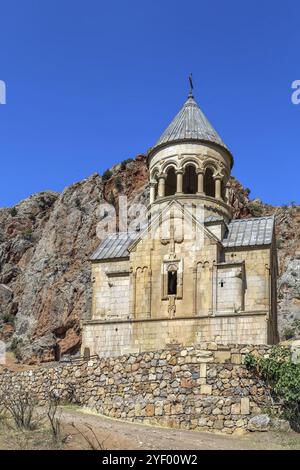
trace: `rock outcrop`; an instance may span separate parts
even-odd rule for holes
[[[95,174],[88,178],[67,188],[60,194],[49,191],[34,195],[12,208],[0,209],[0,339],[6,341],[18,357],[29,363],[53,360],[59,356],[78,352],[81,344],[80,320],[89,313],[91,302],[91,287],[89,258],[99,242],[96,233],[96,227],[99,220],[99,205],[113,194],[116,204],[118,193],[126,194],[130,201],[143,198],[146,191],[147,175],[145,157],[140,156],[135,160],[118,165],[112,169],[111,176],[104,182],[101,176]],[[117,182],[117,178],[121,179],[122,187]]]
[[[67,188],[60,194],[50,191],[31,196],[14,207],[0,209],[0,339],[6,341],[19,358],[29,363],[53,360],[59,356],[78,353],[81,342],[80,320],[89,314],[91,306],[91,287],[89,258],[99,242],[96,233],[96,227],[99,220],[99,206],[102,201],[113,203],[118,213],[118,197],[120,193],[127,196],[130,204],[134,202],[146,202],[148,198],[148,172],[145,157],[140,155],[134,159],[129,159],[115,166],[101,177],[96,174]],[[277,230],[279,254],[279,303],[280,323],[282,331],[290,329],[290,335],[295,336],[291,331],[294,320],[300,317],[300,241],[299,237],[300,213],[298,206],[276,207],[265,205],[258,200],[253,201],[249,199],[249,192],[233,177],[230,181],[230,202],[234,209],[234,217],[239,218],[275,214],[278,221]]]

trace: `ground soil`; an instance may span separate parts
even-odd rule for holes
[[[71,406],[62,407],[59,414],[62,425],[61,435],[66,439],[63,443],[53,444],[51,433],[45,426],[41,429],[23,432],[15,430],[11,424],[8,426],[0,423],[0,449],[66,449],[70,450],[81,449],[113,450],[242,450],[276,450],[300,449],[300,435],[293,432],[273,432],[249,433],[243,436],[236,436],[194,431],[170,429],[126,422],[111,419],[95,414],[88,410],[84,410]]]
[[[73,409],[67,409],[65,408],[62,415],[63,420],[67,429],[71,422],[75,422],[76,426],[80,426],[80,429],[84,429],[86,424],[92,426],[104,448],[110,450],[129,450],[133,449],[146,450],[190,450],[194,449],[205,450],[215,450],[222,449],[226,450],[277,449],[300,449],[300,435],[291,431],[287,433],[273,432],[248,433],[244,436],[236,436],[194,431],[170,429],[166,428],[143,425],[119,421],[93,414],[89,411],[84,412]],[[68,448],[75,448],[78,444],[82,445],[82,440],[78,440],[78,436],[71,439],[68,444]]]

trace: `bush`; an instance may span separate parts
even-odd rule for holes
[[[113,174],[111,170],[108,169],[103,173],[102,178],[104,182],[108,181],[112,176]]]
[[[14,324],[15,318],[14,316],[9,313],[5,313],[2,317],[2,321],[5,323],[7,323]]]
[[[33,233],[32,229],[27,229],[23,234],[23,238],[28,241],[32,241],[33,239]]]
[[[288,340],[297,337],[300,333],[300,320],[297,320],[297,319],[293,321],[290,326],[286,327],[283,331],[283,333],[282,335],[285,340]]]
[[[20,388],[17,390],[10,379],[10,383],[6,383],[6,385],[2,385],[0,389],[0,400],[2,408],[4,409],[13,420],[17,429],[26,430],[31,430],[36,429],[40,418],[36,412],[37,400],[30,393],[25,391]]]
[[[14,337],[11,343],[10,348],[10,349],[14,354],[17,360],[21,360],[22,359],[21,348],[23,341],[21,338]]]
[[[81,202],[78,196],[77,198],[76,196],[75,200],[75,204],[76,208],[80,210],[81,208]]]
[[[245,360],[245,364],[251,369],[255,370],[269,385],[277,397],[281,400],[283,408],[283,417],[289,420],[292,428],[300,433],[300,364],[293,361],[292,353],[289,347],[278,346],[274,346],[270,351],[269,355],[257,358],[250,354],[246,355]]]
[[[118,191],[122,191],[123,187],[123,184],[120,176],[116,177],[115,180],[114,185],[116,190]]]
[[[262,205],[254,203],[250,203],[249,205],[249,209],[252,215],[256,217],[258,217],[262,215],[263,211]]]
[[[11,207],[10,214],[13,218],[14,217],[16,216],[18,212],[16,208],[17,207],[13,207],[12,209]]]
[[[115,202],[115,197],[113,193],[113,192],[112,190],[108,199],[109,204],[110,204],[115,207],[116,201]]]
[[[130,158],[123,160],[121,163],[121,169],[124,170],[126,169],[127,164],[133,161],[133,159],[131,158]]]

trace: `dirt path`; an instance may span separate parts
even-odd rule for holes
[[[285,433],[274,432],[262,433],[250,433],[244,436],[240,437],[192,431],[170,429],[166,428],[143,425],[110,419],[87,411],[68,408],[64,408],[62,412],[62,420],[64,424],[65,431],[72,429],[71,436],[67,445],[68,449],[82,448],[84,445],[82,438],[74,433],[74,429],[71,425],[72,421],[82,431],[89,432],[85,424],[91,426],[96,434],[99,440],[107,450],[131,450],[135,449],[146,450],[190,450],[194,449],[205,450],[242,450],[265,449],[300,449],[300,435],[293,432]]]

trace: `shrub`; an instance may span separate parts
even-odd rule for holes
[[[123,160],[121,163],[121,169],[124,170],[126,169],[127,164],[133,161],[133,159],[131,158],[130,158]]]
[[[292,352],[289,347],[278,346],[274,346],[266,357],[255,357],[250,354],[246,355],[245,360],[245,364],[251,369],[255,370],[269,385],[277,397],[281,400],[283,407],[283,417],[289,420],[293,429],[300,432],[300,364],[293,360]]]
[[[60,402],[60,396],[55,396],[52,392],[48,398],[48,404],[47,417],[49,421],[52,438],[53,441],[56,446],[59,446],[67,441],[67,436],[62,434],[61,411],[59,408]]]
[[[75,200],[75,204],[76,208],[80,210],[81,208],[81,202],[79,197],[76,197]]]
[[[295,319],[288,327],[287,327],[283,330],[283,334],[282,335],[285,340],[288,340],[297,337],[300,333],[300,320]]]
[[[21,360],[22,358],[21,348],[23,341],[21,338],[14,337],[11,343],[10,348],[10,349],[14,354],[17,360]]]
[[[285,340],[288,340],[294,337],[295,333],[294,329],[292,327],[288,327],[283,330],[283,334],[282,335]]]
[[[33,233],[32,229],[27,229],[23,234],[23,238],[28,241],[32,241],[33,239]]]
[[[113,205],[115,208],[115,197],[113,191],[111,191],[111,192],[108,199],[109,204]]]
[[[13,218],[14,217],[16,216],[18,212],[16,208],[17,207],[13,207],[12,209],[11,207],[10,214]]]
[[[263,211],[263,209],[261,205],[256,203],[250,203],[249,206],[250,211],[253,216],[258,217],[262,215]]]
[[[108,181],[112,176],[113,174],[111,170],[108,169],[103,173],[102,178],[104,182]]]
[[[2,320],[5,324],[6,323],[14,324],[15,318],[12,314],[8,313],[6,313],[2,316]]]
[[[120,176],[116,177],[115,180],[114,185],[116,190],[118,191],[122,191],[123,187],[123,184]]]
[[[36,412],[37,400],[30,393],[25,391],[20,388],[17,390],[11,380],[11,383],[7,383],[0,388],[0,401],[3,408],[13,420],[17,429],[26,430],[31,430],[36,429],[39,421],[41,419]]]

